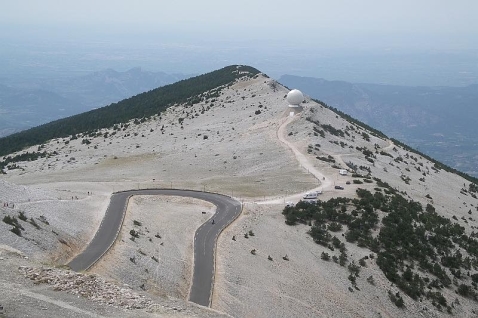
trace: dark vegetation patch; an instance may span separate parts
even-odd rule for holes
[[[474,184],[476,190],[478,186],[478,178],[469,175],[465,173],[450,167],[413,148],[394,138],[390,138],[395,144],[400,146],[404,149],[419,155],[424,158],[434,163],[434,167],[432,167],[435,171],[444,170],[451,173],[454,173],[460,176]],[[378,130],[362,122],[339,110],[333,107],[332,107],[321,101],[316,99],[311,99],[316,102],[322,106],[327,108],[339,115],[346,120],[351,123],[364,128],[365,129],[374,136],[384,139],[389,139],[385,134]],[[312,119],[308,121],[314,122]],[[367,136],[363,136],[364,138]]]
[[[33,145],[40,144],[55,138],[62,138],[82,133],[88,133],[99,129],[106,128],[138,118],[144,119],[159,114],[175,104],[187,103],[192,104],[199,102],[203,99],[202,94],[219,87],[231,85],[236,80],[243,77],[253,77],[260,73],[257,69],[247,66],[232,65],[212,72],[158,88],[101,108],[52,122],[17,133],[0,139],[0,156],[12,153]],[[216,91],[216,95],[220,93]]]
[[[345,136],[343,131],[341,129],[337,129],[329,124],[323,124],[325,125],[321,125],[324,130],[335,136],[343,137]]]
[[[440,309],[445,308],[451,313],[451,302],[444,297],[440,291],[445,288],[452,289],[459,295],[478,301],[478,239],[478,233],[466,234],[463,227],[437,214],[434,207],[428,203],[424,208],[419,202],[407,199],[380,179],[375,179],[377,186],[375,193],[362,189],[357,189],[357,199],[339,197],[313,203],[301,202],[292,207],[284,207],[285,224],[292,225],[299,223],[311,225],[308,233],[316,243],[327,247],[334,252],[334,248],[346,249],[332,233],[343,226],[345,239],[350,242],[377,254],[377,264],[388,280],[396,286],[404,293],[416,301],[427,299]],[[391,294],[390,298],[399,307],[405,306],[403,300],[398,294]],[[321,255],[325,261],[339,257],[328,255]],[[355,287],[356,275],[350,275],[349,279]],[[380,222],[379,214],[383,215]]]
[[[8,215],[7,215],[3,217],[3,222],[9,225],[13,226],[13,227],[10,231],[15,234],[19,236],[22,236],[22,232],[20,231],[24,230],[23,226],[19,223],[18,219],[14,216],[12,217]]]
[[[43,158],[48,157],[52,155],[56,155],[57,153],[50,154],[45,151],[41,152],[26,152],[22,154],[19,154],[15,156],[8,156],[3,158],[3,160],[0,160],[0,171],[2,171],[6,168],[9,167],[7,168],[13,169],[17,167],[15,164],[16,162],[29,161],[34,161],[40,158]]]
[[[322,161],[331,163],[335,163],[335,159],[332,156],[328,155],[327,157],[323,156],[317,156],[316,158]]]

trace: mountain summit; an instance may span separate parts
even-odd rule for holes
[[[346,115],[328,108],[322,103],[306,97],[300,113],[290,116],[286,99],[288,89],[251,67],[233,65],[217,71],[148,92],[100,109],[52,123],[0,140],[2,155],[1,198],[0,212],[9,218],[0,224],[0,240],[30,257],[32,268],[41,263],[65,264],[82,250],[98,229],[112,193],[124,190],[151,188],[171,188],[213,192],[234,197],[243,204],[241,215],[219,235],[216,247],[214,286],[210,311],[185,302],[189,292],[196,229],[204,224],[210,225],[215,206],[200,200],[168,196],[134,196],[130,198],[118,239],[111,249],[89,271],[106,280],[128,285],[133,293],[142,293],[153,299],[155,306],[137,302],[136,312],[122,304],[127,316],[165,314],[172,298],[178,299],[174,307],[185,315],[212,316],[217,315],[271,317],[312,316],[378,316],[475,317],[477,312],[478,243],[477,239],[478,181],[470,176],[462,175]],[[82,292],[84,303],[75,303],[75,310],[102,312],[89,305],[103,306],[98,295]],[[23,294],[32,292],[30,285],[20,280]],[[58,272],[58,284],[72,275]],[[302,200],[307,193],[314,193],[318,200]],[[68,300],[68,295],[56,291],[56,298]],[[27,270],[23,276],[32,277]]]

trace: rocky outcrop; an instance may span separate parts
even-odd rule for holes
[[[93,274],[82,274],[71,271],[52,268],[39,268],[20,266],[19,271],[27,278],[33,280],[35,284],[46,284],[51,285],[54,290],[59,291],[64,291],[76,295],[84,297],[99,303],[125,309],[146,309],[154,307],[153,301],[135,292],[128,286],[121,287],[106,281],[100,277]]]

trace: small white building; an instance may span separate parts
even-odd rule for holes
[[[300,113],[303,109],[301,105],[300,104],[304,101],[304,97],[301,91],[297,90],[298,89],[293,89],[288,93],[286,97],[287,101],[289,104],[289,116],[293,116],[296,114]]]

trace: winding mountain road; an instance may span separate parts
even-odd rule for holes
[[[224,228],[237,218],[241,212],[241,203],[227,196],[211,193],[186,190],[164,189],[149,189],[147,190],[132,190],[113,194],[104,217],[93,239],[84,251],[67,264],[72,270],[79,271],[86,270],[96,263],[109,249],[114,243],[121,228],[129,198],[134,195],[167,195],[189,197],[204,200],[216,205],[217,209],[213,217],[215,224],[209,221],[203,224],[196,230],[194,242],[194,266],[192,283],[188,300],[203,306],[210,306],[211,296],[213,288],[215,267],[215,250],[217,238]]]
[[[163,189],[148,189],[146,190],[132,190],[113,194],[103,220],[93,239],[83,252],[75,257],[68,265],[75,271],[83,271],[88,269],[96,263],[109,249],[115,242],[122,225],[129,198],[134,195],[169,195],[196,198],[213,203],[217,208],[213,217],[215,224],[208,220],[196,230],[194,241],[194,266],[192,282],[188,300],[204,306],[210,306],[214,282],[215,262],[215,249],[218,236],[230,223],[238,217],[241,212],[241,203],[224,195],[187,190]],[[317,169],[293,144],[286,139],[285,129],[296,117],[286,117],[276,131],[278,140],[290,149],[301,166],[319,180],[320,186],[309,191],[327,190],[332,189],[332,180],[330,176]],[[282,204],[286,200],[300,200],[305,193],[299,193],[287,197],[256,202],[260,204]],[[385,149],[393,148],[393,143],[391,142]]]

